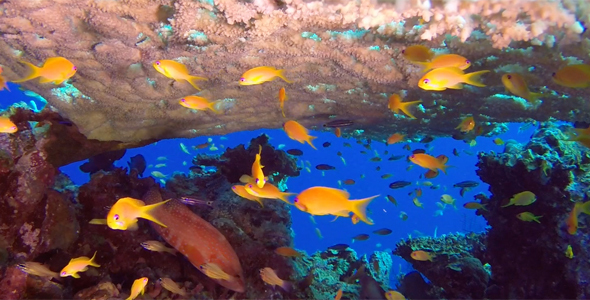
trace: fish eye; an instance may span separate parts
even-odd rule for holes
[[[298,198],[294,198],[294,202],[297,203],[298,202]]]
[[[554,71],[551,76],[554,77],[556,76],[556,73]]]
[[[240,78],[240,81],[243,82],[245,81],[245,78],[241,77],[243,78]]]
[[[510,79],[513,77],[511,75],[507,75],[507,79],[511,80]]]
[[[466,64],[470,64],[470,60],[466,60],[465,62]]]
[[[154,63],[159,66],[161,64],[159,63],[161,62],[157,61]]]
[[[423,83],[425,84],[429,84],[430,82],[430,80],[428,79],[424,79]]]
[[[186,101],[184,97],[183,99],[182,97],[181,102],[185,102]]]
[[[76,66],[72,66],[74,67],[72,68],[74,71],[78,69],[77,68]]]
[[[119,215],[117,214],[114,215],[114,220],[117,221],[119,220]]]
[[[257,184],[260,180],[258,178],[257,177],[255,181],[256,181]]]
[[[405,54],[405,49],[400,52],[403,54]]]
[[[63,276],[67,275],[67,274],[65,271],[60,274]]]

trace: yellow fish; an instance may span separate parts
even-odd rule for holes
[[[420,202],[418,198],[413,198],[413,202],[415,206],[422,208],[424,208],[423,205],[424,204]]]
[[[242,85],[254,85],[261,84],[265,82],[274,80],[275,77],[279,77],[288,83],[293,83],[286,79],[283,74],[284,70],[266,66],[262,66],[260,67],[252,68],[244,73],[240,79],[239,84]]]
[[[566,251],[565,250],[565,255],[567,258],[572,259],[574,257],[573,250],[571,245],[568,245]]]
[[[538,220],[543,216],[536,216],[533,214],[529,212],[522,212],[517,215],[517,218],[523,221],[531,222],[533,221],[538,223],[542,223]]]
[[[158,241],[154,240],[151,240],[140,243],[141,246],[147,250],[153,251],[156,252],[165,252],[169,253],[173,255],[176,255],[177,251],[175,249],[167,247],[165,245]]]
[[[144,294],[145,290],[145,286],[146,286],[148,282],[148,278],[146,277],[141,277],[143,278],[136,279],[133,284],[131,290],[129,297],[125,299],[128,300],[133,300],[141,294],[142,295]]]
[[[158,60],[153,63],[153,67],[160,73],[169,78],[176,80],[176,81],[185,80],[190,84],[196,89],[200,91],[201,89],[196,85],[195,81],[200,80],[208,80],[207,78],[190,75],[187,68],[184,64],[171,60]]]
[[[531,204],[535,202],[536,200],[536,195],[533,193],[529,191],[523,191],[525,192],[518,193],[514,195],[513,196],[510,200],[508,204],[502,206],[500,207],[505,207],[513,205],[520,206],[526,206]]]
[[[370,225],[374,225],[367,217],[366,209],[370,202],[380,195],[377,195],[358,200],[349,200],[350,194],[346,191],[327,187],[315,186],[307,189],[298,194],[294,200],[295,206],[302,211],[306,212],[313,215],[331,215],[344,217],[348,217],[350,212],[356,215],[362,221]]]
[[[446,174],[446,170],[449,166],[445,165],[448,159],[445,155],[441,155],[436,158],[427,154],[423,153],[417,153],[410,156],[409,158],[411,162],[422,167],[436,172],[438,168]]]
[[[415,260],[422,261],[431,261],[431,263],[436,256],[434,253],[433,253],[420,250],[416,250],[418,251],[414,251],[411,253],[411,257]]]
[[[266,283],[272,286],[279,286],[284,290],[288,292],[292,289],[292,285],[290,282],[280,279],[274,270],[270,268],[266,267],[266,268],[260,270],[260,275],[262,280]]]
[[[283,117],[287,117],[285,115],[284,108],[284,104],[285,102],[288,98],[286,94],[285,88],[283,86],[279,91],[279,101],[280,107],[282,114]]]
[[[233,186],[232,187],[232,191],[237,195],[241,197],[249,200],[258,202],[261,206],[262,207],[264,207],[263,203],[260,197],[259,197],[252,195],[246,191],[245,186],[239,185],[235,185]]]
[[[41,83],[45,83],[52,82],[57,85],[61,84],[66,80],[70,78],[75,74],[77,70],[76,66],[65,58],[61,57],[51,57],[46,60],[41,68],[38,67],[30,63],[23,61],[19,61],[26,65],[29,69],[29,74],[23,78],[12,82],[19,83],[34,79],[38,77],[41,77],[39,81]]]
[[[563,68],[552,74],[552,78],[554,82],[558,84],[566,87],[577,88],[583,88],[590,87],[590,65],[586,64],[577,64],[575,65],[570,65]]]
[[[445,67],[432,70],[426,74],[419,80],[418,85],[421,88],[425,90],[443,91],[449,88],[452,89],[463,89],[463,83],[480,87],[485,87],[485,85],[480,82],[480,76],[491,71],[485,70],[466,74],[460,69],[456,67]]]
[[[111,208],[107,216],[107,224],[111,229],[120,230],[136,230],[138,218],[141,218],[149,220],[163,227],[168,227],[156,219],[151,214],[152,210],[166,203],[171,200],[162,201],[162,202],[146,206],[144,202],[140,200],[128,197],[126,197],[118,200]]]
[[[524,78],[520,74],[516,73],[509,73],[502,76],[502,82],[507,90],[513,94],[522,98],[530,102],[535,102],[543,94],[539,93],[534,93],[530,91],[526,82]]]
[[[493,140],[494,144],[499,145],[503,145],[504,143],[504,142],[501,138],[497,138]]]
[[[294,195],[294,193],[288,193],[282,192],[275,186],[270,183],[266,183],[263,188],[260,188],[256,185],[249,183],[244,186],[245,190],[251,195],[262,198],[271,199],[279,199],[291,205],[288,199],[289,196]]]
[[[9,91],[11,90],[8,88],[6,79],[2,76],[0,75],[0,91],[3,91],[1,90],[5,89]],[[0,65],[0,74],[3,72],[3,69]]]
[[[283,123],[283,128],[286,133],[290,139],[297,141],[303,144],[303,143],[307,142],[313,149],[317,150],[317,148],[312,144],[312,140],[316,139],[316,136],[310,136],[307,129],[296,121],[291,120]]]
[[[407,102],[402,102],[402,97],[398,94],[392,94],[389,98],[388,104],[388,108],[397,115],[401,111],[410,118],[412,119],[416,119],[416,117],[409,111],[409,107],[410,107],[417,104],[422,102],[422,100]]]
[[[213,279],[217,279],[224,280],[228,281],[232,279],[232,276],[228,274],[224,271],[217,265],[213,263],[206,263],[204,264],[199,266],[199,270],[200,270],[207,276]]]
[[[426,72],[430,70],[435,69],[447,67],[455,67],[461,69],[459,70],[464,70],[470,67],[471,63],[468,59],[460,55],[454,54],[443,54],[433,58],[430,62],[416,62],[424,67],[423,68],[422,72]]]
[[[14,133],[18,131],[18,129],[16,125],[7,117],[0,117],[0,133]]]
[[[468,132],[474,129],[475,127],[475,122],[473,117],[471,116],[463,119],[462,122],[454,129],[460,129],[461,132]]]
[[[254,163],[252,164],[251,171],[254,181],[259,188],[263,188],[266,182],[264,174],[262,168],[265,168],[264,167],[261,163],[261,157],[262,147],[263,146],[259,145],[259,151],[256,155]]]
[[[71,276],[75,278],[80,278],[80,275],[78,275],[78,272],[83,272],[87,270],[88,266],[99,267],[101,266],[94,261],[97,253],[96,251],[90,260],[89,258],[84,256],[77,258],[69,260],[71,261],[60,271],[60,276],[63,277]]]
[[[457,209],[455,202],[456,200],[451,196],[447,194],[442,194],[440,201],[446,204],[451,205],[456,209]]]
[[[31,275],[34,275],[42,277],[51,278],[58,278],[59,274],[56,272],[51,271],[48,267],[40,263],[36,262],[23,262],[25,263],[18,264],[17,267],[18,268],[24,272]]]
[[[175,294],[186,297],[188,295],[187,294],[184,290],[180,288],[178,284],[171,279],[166,277],[164,278],[160,278],[159,281],[162,287],[163,287],[167,290]]]
[[[403,56],[410,61],[416,63],[422,62],[426,62],[430,61],[433,57],[434,55],[433,51],[427,47],[422,45],[412,45],[403,50],[402,51]]]
[[[218,114],[222,113],[221,112],[215,108],[217,101],[209,102],[206,98],[198,96],[192,95],[179,99],[179,103],[180,105],[187,108],[199,110],[204,110],[209,109],[215,113]]]
[[[389,290],[389,291],[385,293],[385,298],[388,300],[406,300],[405,296],[399,292],[397,291]]]

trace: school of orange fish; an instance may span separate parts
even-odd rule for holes
[[[347,191],[329,187],[315,186],[300,192],[291,203],[288,197],[296,194],[283,192],[269,181],[264,173],[260,148],[252,165],[251,174],[244,174],[240,179],[243,185],[234,185],[231,190],[241,197],[263,204],[262,199],[279,199],[311,215],[332,215],[338,217],[350,217],[355,224],[359,221],[372,225],[372,220],[367,217],[367,207],[378,195],[352,201]],[[455,54],[444,54],[435,56],[433,51],[425,46],[416,45],[405,48],[403,56],[411,62],[421,66],[424,74],[418,82],[419,88],[429,91],[443,91],[447,89],[462,89],[463,84],[484,87],[480,77],[491,71],[485,70],[469,73],[463,72],[472,65],[468,58]],[[148,205],[141,200],[130,198],[120,198],[110,209],[106,219],[92,219],[91,224],[104,224],[114,230],[136,230],[138,218],[146,219],[166,229],[166,223],[158,219],[156,211],[170,200]],[[75,75],[77,67],[64,57],[53,57],[47,59],[41,67],[22,61],[29,69],[29,74],[23,78],[11,82],[18,83],[38,78],[40,83],[53,83],[58,85]],[[96,252],[92,258],[84,257],[74,258],[57,274],[38,263],[28,262],[20,267],[30,274],[53,277],[58,276],[79,278],[78,273],[86,271],[88,266],[101,267],[95,262]],[[552,74],[553,81],[562,86],[573,88],[590,88],[590,64],[573,64],[565,67]],[[196,82],[207,78],[191,75],[185,65],[171,60],[158,60],[152,64],[158,72],[171,79],[178,81],[186,81],[199,91]],[[271,81],[278,77],[288,83],[292,83],[283,74],[283,70],[267,66],[261,66],[246,71],[239,80],[239,85],[256,85]],[[439,174],[439,170],[446,174],[448,158],[445,154],[435,157],[425,153],[415,152],[407,158],[413,163],[428,170],[425,178],[434,178]],[[502,75],[502,82],[508,92],[534,103],[543,94],[531,92],[522,75],[516,72]],[[309,130],[294,120],[287,120],[282,127],[290,139],[303,143],[308,143],[313,149],[317,149],[312,142],[316,137],[309,135]],[[218,264],[211,262],[205,262],[197,266],[199,270],[212,279],[228,283],[236,280],[237,276],[231,275]],[[197,110],[210,110],[216,113],[223,113],[215,108],[215,103],[201,96],[189,95],[178,100],[180,106]],[[388,108],[395,114],[403,113],[412,120],[416,118],[411,112],[411,108],[422,100],[404,102],[399,94],[393,94],[389,97]],[[576,204],[567,221],[568,232],[575,235],[578,225],[578,216],[582,213],[590,214],[590,202]],[[289,290],[292,284],[278,277],[274,270],[268,267],[260,270],[260,277],[267,284]],[[504,207],[512,205],[525,206],[536,202],[536,196],[529,190],[514,195]],[[590,128],[576,129],[567,141],[576,141],[590,149]],[[132,300],[144,292],[149,279],[143,276],[133,283],[128,300]],[[176,250],[168,247],[157,241],[147,241],[141,244],[145,249],[176,254]],[[174,294],[186,295],[185,291],[169,278],[160,278],[159,283]],[[11,134],[18,131],[17,126],[7,117],[0,117],[0,132]],[[463,133],[474,131],[479,135],[473,116],[464,119],[457,127]],[[416,249],[411,255],[414,260],[433,261],[437,254]],[[300,253],[289,247],[281,247],[275,250],[280,255],[291,257],[300,256]],[[285,118],[286,91],[283,86],[278,93],[279,106],[282,114]],[[515,216],[523,221],[538,222],[540,217],[528,211]],[[389,145],[404,141],[404,136],[395,132],[385,141]],[[406,299],[399,292],[390,290],[385,295],[387,299]],[[483,204],[476,202],[467,202],[464,208],[486,210]],[[441,202],[455,206],[455,200],[448,194],[441,197]],[[0,74],[0,90],[7,88],[6,81]],[[341,137],[341,127],[335,127],[335,135]],[[378,234],[388,234],[387,229],[374,231]],[[418,197],[418,189],[414,204],[421,207]],[[341,288],[334,299],[342,297]],[[497,145],[503,144],[503,140],[495,139]],[[235,291],[243,291],[243,287],[236,287]]]

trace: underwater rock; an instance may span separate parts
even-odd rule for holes
[[[14,300],[23,299],[26,291],[26,286],[27,274],[23,272],[15,266],[11,266],[3,270],[2,278],[0,280],[0,295],[2,295],[2,298],[8,300]]]
[[[567,142],[567,137],[563,132],[569,130],[568,126],[557,127],[549,122],[542,124],[527,144],[507,143],[504,153],[480,153],[477,173],[483,181],[490,185],[491,198],[480,197],[490,212],[483,214],[491,228],[488,233],[486,258],[492,267],[492,285],[488,288],[485,298],[531,298],[578,299],[590,297],[590,293],[585,287],[590,274],[587,262],[588,258],[584,244],[589,242],[587,237],[590,230],[580,225],[577,235],[569,235],[565,227],[565,222],[574,206],[573,202],[582,201],[588,188],[590,158],[586,149],[574,142]],[[511,206],[502,208],[513,195],[525,191],[532,191],[538,199],[533,204],[526,206]],[[540,223],[520,221],[516,216],[523,212],[529,212],[541,217]],[[564,254],[568,245],[572,246],[575,257],[569,260]],[[584,216],[580,216],[580,222],[587,221]]]
[[[27,276],[26,283],[25,299],[63,299],[63,286],[60,284],[47,279],[35,276]]]
[[[229,183],[238,183],[241,176],[245,174],[250,176],[252,165],[259,150],[259,145],[262,145],[261,162],[264,167],[263,170],[264,174],[270,178],[277,184],[284,181],[287,177],[294,177],[300,174],[297,167],[297,160],[288,155],[284,151],[275,149],[272,145],[268,143],[269,138],[265,133],[251,140],[247,150],[242,143],[234,148],[229,148],[220,156],[199,155],[193,161],[194,166],[215,166],[222,175],[224,175]]]
[[[443,235],[437,238],[428,237],[410,238],[398,242],[393,253],[411,263],[413,267],[431,281],[433,285],[443,288],[442,297],[447,298],[464,298],[482,299],[489,280],[489,275],[483,267],[481,260],[485,260],[486,242],[486,236],[472,233],[467,235],[459,234],[451,234]],[[436,255],[433,261],[419,261],[412,258],[411,253],[418,250],[429,252]]]
[[[74,297],[74,299],[78,299],[83,300],[87,299],[98,300],[107,300],[119,296],[119,291],[113,283],[109,282],[102,282],[95,286],[79,291]]]
[[[440,299],[441,297],[436,296],[435,287],[431,284],[427,283],[419,272],[415,271],[412,271],[402,276],[400,283],[398,291],[404,295],[408,299]]]
[[[97,155],[89,158],[89,161],[81,165],[79,168],[82,172],[87,173],[91,175],[99,171],[112,171],[115,167],[114,162],[122,158],[126,154],[126,149],[122,149],[120,150],[116,150],[103,153]]]

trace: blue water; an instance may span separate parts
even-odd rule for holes
[[[200,137],[192,139],[175,139],[162,141],[137,149],[129,149],[124,157],[116,162],[116,166],[126,167],[130,157],[141,153],[150,166],[143,175],[148,177],[153,170],[168,175],[177,172],[189,172],[192,156],[201,153],[222,153],[226,147],[234,147],[240,144],[246,144],[253,138],[265,133],[271,137],[270,143],[277,147],[284,143],[284,150],[296,148],[305,152],[297,165],[302,166],[301,160],[310,162],[310,173],[303,169],[300,176],[288,180],[289,192],[297,193],[309,187],[318,185],[339,188],[338,181],[352,179],[357,182],[353,185],[342,185],[350,192],[352,200],[377,195],[381,195],[370,204],[370,218],[374,220],[375,226],[362,223],[353,225],[349,218],[339,218],[332,222],[333,216],[316,216],[312,219],[309,215],[292,206],[293,227],[295,234],[295,247],[310,254],[340,243],[348,244],[361,255],[371,253],[376,250],[394,249],[395,245],[400,239],[412,236],[442,234],[454,232],[482,232],[486,225],[484,218],[475,215],[475,211],[462,208],[465,202],[474,201],[473,196],[479,193],[489,195],[487,184],[481,184],[461,197],[458,188],[453,188],[453,184],[466,180],[480,181],[475,172],[478,151],[491,151],[502,152],[504,146],[494,145],[493,138],[477,137],[477,146],[471,147],[463,141],[457,141],[450,138],[438,138],[428,145],[434,148],[427,152],[434,155],[445,154],[450,158],[448,164],[455,167],[448,169],[448,173],[428,180],[441,188],[433,189],[420,183],[426,181],[419,176],[427,171],[408,162],[405,158],[395,161],[386,160],[392,155],[408,155],[412,152],[404,149],[405,142],[387,146],[383,143],[374,141],[369,150],[352,140],[337,138],[333,133],[312,131],[311,135],[319,136],[314,142],[318,150],[289,139],[283,131],[278,129],[239,132],[223,136]],[[15,84],[9,84],[11,92],[0,92],[0,108],[4,109],[14,103],[34,101],[40,110],[45,104],[38,99],[26,96]],[[499,136],[505,141],[512,139],[522,143],[529,140],[535,126],[519,133],[519,128],[524,124],[510,124],[508,132]],[[89,181],[89,175],[78,170],[83,161],[60,168],[78,185]],[[441,216],[434,216],[441,195],[446,193],[456,198],[457,210],[448,205]],[[412,203],[413,196],[407,195],[419,187],[424,191],[420,200],[425,208],[418,208]],[[393,190],[388,187],[390,183],[399,180],[412,181],[412,186]],[[397,272],[399,264],[404,271],[409,271],[409,265],[400,258],[394,256],[393,273]],[[208,142],[209,137],[219,150],[212,152],[208,148],[195,150],[191,147]],[[393,233],[387,236],[376,235],[371,232],[381,228],[393,229]],[[371,234],[369,240],[352,242],[351,237],[363,233]],[[337,170],[321,171],[315,169],[316,164],[327,164],[335,166]],[[384,197],[389,194],[399,202],[397,208]],[[375,149],[384,161],[371,163],[370,158],[375,157]],[[426,148],[422,143],[410,143],[411,149]],[[187,154],[181,150],[180,143],[186,145],[192,155]],[[409,217],[405,222],[400,217],[400,211],[406,212]],[[381,180],[381,174],[390,173],[394,176]],[[452,153],[453,147],[460,151],[460,156],[456,157]],[[337,154],[338,150],[342,153],[346,166]],[[330,142],[331,146],[324,148],[323,142]],[[158,161],[157,157],[167,157],[166,161]],[[163,163],[167,165],[158,169],[155,165]],[[465,154],[463,150],[471,151],[474,155]],[[353,147],[343,147],[344,142],[348,143]],[[316,228],[321,232],[322,238],[317,235]],[[381,167],[380,171],[375,170],[377,166]],[[386,149],[390,154],[383,154]]]

